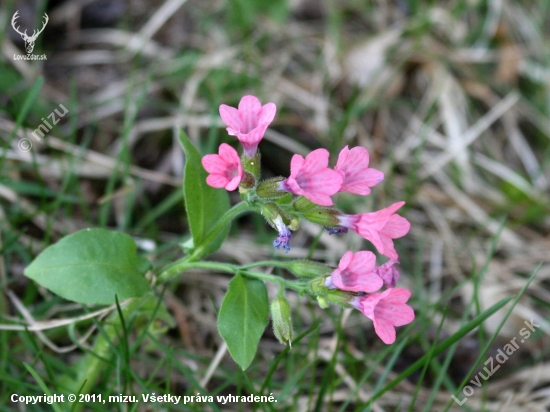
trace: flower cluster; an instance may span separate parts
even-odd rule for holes
[[[331,235],[353,231],[371,242],[379,253],[390,259],[385,263],[376,267],[376,255],[370,251],[348,252],[342,257],[337,268],[332,271],[324,265],[325,273],[319,273],[319,264],[301,261],[299,270],[293,272],[299,276],[312,278],[309,291],[323,308],[329,301],[343,306],[356,308],[373,321],[376,334],[388,345],[396,340],[395,327],[410,323],[414,318],[414,311],[406,303],[410,296],[409,290],[395,287],[400,275],[396,267],[398,256],[392,240],[408,234],[410,224],[406,219],[396,213],[406,202],[398,202],[377,212],[348,215],[333,207],[332,197],[342,191],[364,196],[370,194],[372,188],[384,179],[383,173],[369,166],[369,153],[364,147],[343,148],[333,169],[329,167],[329,152],[324,149],[314,150],[305,157],[295,153],[291,160],[289,176],[260,181],[260,155],[258,146],[276,113],[275,103],[262,104],[257,97],[244,95],[237,108],[221,104],[219,111],[230,135],[236,136],[244,148],[241,158],[233,147],[224,143],[219,148],[219,154],[205,155],[201,162],[208,173],[207,182],[210,186],[231,191],[238,188],[242,198],[265,217],[267,221],[278,233],[273,246],[289,251],[293,231],[297,230],[302,218],[325,227]]]
[[[374,322],[375,331],[385,344],[392,344],[396,338],[394,326],[401,326],[410,323],[414,318],[414,311],[406,303],[410,296],[410,292],[402,288],[395,288],[396,283],[400,276],[399,272],[394,266],[398,261],[391,260],[381,266],[376,266],[376,257],[371,251],[362,251],[355,253],[348,251],[341,259],[337,268],[325,280],[325,286],[330,289],[336,288],[343,291],[360,292],[359,296],[354,296],[349,304],[360,311]],[[377,291],[384,285],[387,289],[380,293],[371,293]]]

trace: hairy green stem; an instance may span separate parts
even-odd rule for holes
[[[268,260],[264,261],[260,261],[249,264],[242,266],[241,265],[241,269],[246,269],[256,267],[274,266],[275,267],[288,268],[290,262],[288,261],[283,261]]]
[[[280,284],[288,288],[296,290],[300,292],[304,290],[304,286],[299,283],[281,278],[277,276],[254,271],[244,270],[243,268],[233,264],[214,262],[197,262],[189,261],[184,258],[172,264],[157,276],[157,283],[162,283],[183,272],[190,269],[210,269],[235,274],[240,273],[245,276]]]

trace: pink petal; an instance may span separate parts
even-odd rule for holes
[[[301,195],[302,195],[312,202],[319,205],[324,206],[332,206],[333,204],[332,199],[328,195],[320,193],[317,193],[302,191]],[[292,193],[299,194],[295,192],[294,192]]]
[[[366,292],[370,293],[378,290],[383,286],[383,282],[379,276],[373,273],[355,273],[347,270],[343,271],[336,269],[331,275],[331,283],[336,287],[341,290],[356,292]]]
[[[382,320],[375,319],[373,322],[376,333],[385,344],[391,344],[395,342],[396,338],[396,334],[395,329],[392,324],[386,322]]]
[[[407,202],[404,201],[400,201],[402,202],[397,202],[384,209],[385,212],[389,215],[393,214],[394,213],[399,209]]]
[[[305,160],[305,172],[310,173],[325,169],[328,167],[330,153],[326,149],[317,149],[313,151],[308,154]]]
[[[374,310],[374,308],[378,305],[380,301],[386,297],[391,291],[391,289],[388,289],[380,293],[376,293],[362,297],[360,299],[360,304],[361,304],[363,308],[370,307]],[[374,314],[371,316],[364,314],[368,317],[372,319],[374,316]]]
[[[408,220],[398,215],[392,215],[384,227],[381,231],[383,234],[392,238],[399,238],[406,235],[410,228],[410,224]]]
[[[242,133],[240,132],[236,134],[240,142],[244,144],[256,145],[262,140],[268,125],[262,125],[254,128],[247,133]]]
[[[220,146],[218,151],[220,156],[226,163],[231,164],[240,164],[240,159],[238,155],[238,153],[234,148],[229,145],[223,142]]]
[[[240,183],[241,181],[242,175],[237,175],[230,181],[225,185],[225,189],[229,191],[232,191],[236,189]]]
[[[301,155],[298,154],[294,154],[291,160],[291,167],[290,165],[291,174],[290,176],[295,178],[300,171],[304,164],[305,160]]]
[[[353,259],[354,255],[355,254],[351,251],[347,251],[342,257],[339,262],[338,269],[343,270],[347,268]]]
[[[413,309],[409,306],[405,304],[395,305],[390,305],[383,301],[381,301],[377,306],[374,311],[375,316],[375,320],[396,326],[402,326],[411,323],[415,317]]]
[[[350,173],[346,174],[341,170],[337,170],[344,175],[344,180],[340,191],[345,191],[356,194],[363,195],[367,195],[371,192],[370,188],[382,181],[384,177],[383,173],[375,169],[370,168],[368,169],[363,169],[356,173]]]
[[[351,270],[355,272],[368,273],[372,272],[375,266],[376,262],[376,257],[373,252],[367,251],[358,251],[354,256],[350,266],[348,265],[347,269]]]
[[[371,187],[374,186],[384,180],[384,173],[376,169],[372,168],[368,168],[365,173],[363,177],[363,181]]]
[[[384,249],[384,244],[376,228],[376,226],[365,222],[361,219],[357,224],[357,233],[361,235],[364,238],[368,240],[375,246],[379,253],[383,253]]]
[[[228,127],[228,133],[233,134],[236,132],[240,131],[241,127],[241,121],[238,110],[236,108],[232,107],[222,104],[219,108],[219,113],[223,121]],[[231,133],[229,129],[232,129],[233,133]]]
[[[224,188],[228,182],[228,179],[222,175],[218,174],[210,174],[206,179],[207,184],[215,188]]]
[[[350,291],[361,292],[366,292],[371,293],[379,290],[383,286],[383,282],[381,278],[377,275],[373,273],[367,273],[361,275],[358,277],[353,289],[349,289]]]
[[[355,172],[364,169],[368,169],[369,159],[369,155],[367,149],[359,146],[353,148],[346,153],[345,150],[347,150],[347,146],[341,151],[335,170],[342,170],[346,174]]]
[[[276,106],[275,104],[270,102],[266,104],[262,107],[259,119],[259,124],[268,124],[272,122],[276,114]]]
[[[355,297],[353,301],[351,302],[354,307],[360,311],[367,317],[372,320],[374,320],[374,310],[380,299],[381,293],[375,293],[375,294],[364,296],[359,297]]]
[[[223,174],[226,169],[227,165],[219,155],[215,154],[208,154],[203,157],[201,161],[203,166],[207,172],[217,174]]]
[[[393,213],[398,209],[406,203],[404,202],[398,202],[384,209],[374,212],[361,214],[357,225],[359,234],[367,239],[372,240],[368,237],[365,237],[362,233],[368,234],[371,232],[378,232],[382,230],[387,223]]]
[[[225,187],[228,190],[235,190],[239,184],[243,175],[243,171],[237,151],[228,144],[222,143],[219,148],[219,155],[212,154],[210,155],[206,155],[202,158],[201,162],[206,171],[210,173],[206,180],[207,184],[216,188],[221,188]]]
[[[396,260],[398,259],[398,255],[395,249],[393,241],[391,238],[380,233],[379,237],[381,241],[382,246],[379,249],[377,246],[377,250],[382,254],[390,258],[390,259],[394,259]]]
[[[383,284],[382,279],[376,274],[371,272],[375,266],[375,255],[369,251],[362,251],[358,252],[354,255],[352,251],[348,251],[342,258],[337,269],[331,274],[331,281],[333,285],[342,290],[358,292],[373,292],[381,288]]]
[[[406,325],[412,322],[415,318],[414,310],[410,306],[406,305],[400,305],[399,308],[394,311],[393,316],[393,322],[394,326],[401,326]]]
[[[384,301],[388,303],[399,304],[403,304],[407,302],[411,295],[411,293],[409,290],[402,288],[392,288],[389,294],[385,297]]]
[[[316,192],[325,195],[331,196],[338,192],[341,186],[342,181],[342,177],[339,173],[327,168],[325,169],[307,174],[304,172],[299,173],[296,179],[299,184],[305,192]]]
[[[350,150],[349,156],[347,162],[351,167],[356,168],[363,168],[368,167],[369,163],[369,153],[367,149],[360,146],[356,146]]]
[[[246,95],[241,98],[238,107],[238,111],[248,113],[258,113],[262,110],[262,106],[260,100],[256,96],[250,95]]]
[[[324,206],[332,206],[333,202],[330,196],[338,192],[341,186],[342,180],[342,176],[337,172],[328,168],[329,152],[325,149],[317,149],[308,154],[305,159],[298,154],[294,155],[291,161],[291,175],[285,182],[286,189],[297,195],[302,195],[314,203]]]
[[[299,195],[304,195],[304,192],[293,177],[288,177],[284,182],[285,190],[287,190],[294,194]]]
[[[409,323],[413,321],[415,316],[412,308],[404,303],[410,298],[410,291],[402,288],[390,289],[390,294],[379,302],[374,311],[376,319],[380,320],[384,320],[396,326],[401,326]]]
[[[334,169],[337,170],[341,170],[346,162],[347,159],[349,155],[349,150],[348,146],[345,146],[341,151],[338,158],[337,163]]]
[[[242,98],[239,103],[238,107],[239,115],[241,119],[242,123],[241,132],[247,134],[258,126],[258,123],[262,107],[260,102],[258,98],[254,96],[248,95]]]

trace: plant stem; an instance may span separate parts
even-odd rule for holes
[[[260,261],[249,264],[242,266],[241,265],[241,269],[246,269],[256,267],[272,266],[276,267],[287,268],[289,267],[289,262],[287,261],[283,261],[267,260],[265,261]]]
[[[248,202],[242,201],[231,208],[220,218],[205,237],[201,240],[199,245],[196,245],[191,254],[186,257],[186,261],[198,261],[202,256],[206,247],[211,243],[228,224],[240,214],[249,211],[256,210],[248,204]]]
[[[298,291],[303,291],[305,287],[303,285],[281,278],[277,276],[253,271],[245,270],[237,265],[215,262],[195,262],[189,261],[184,258],[171,265],[157,276],[157,284],[164,282],[177,275],[189,269],[210,269],[235,274],[240,273],[245,276],[267,281],[273,282]]]
[[[232,273],[235,274],[238,268],[236,265],[223,263],[213,262],[197,262],[191,261],[186,257],[175,262],[168,267],[160,273],[157,277],[157,284],[162,283],[179,274],[187,270],[192,269],[210,269],[219,271]]]

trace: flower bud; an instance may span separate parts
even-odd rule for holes
[[[334,268],[317,262],[305,260],[297,260],[289,263],[287,267],[295,276],[305,278],[311,278],[311,279],[328,275],[330,275],[334,269]]]
[[[261,152],[257,151],[254,157],[247,157],[244,153],[241,157],[241,164],[244,171],[250,173],[257,181],[260,177],[260,166],[261,164],[260,153]]]
[[[290,243],[292,235],[289,229],[286,225],[291,222],[291,218],[284,213],[275,203],[269,202],[262,207],[262,214],[271,226],[278,231],[278,236],[273,243],[273,244],[277,249],[284,248],[287,253],[290,249]]]
[[[322,296],[317,296],[317,301],[321,309],[327,309],[329,306],[329,304],[326,299]]]
[[[271,308],[272,323],[274,332],[279,342],[286,345],[288,343],[291,347],[291,341],[293,337],[293,331],[290,306],[288,302],[283,296],[279,296],[272,301]]]
[[[260,183],[256,189],[256,193],[259,197],[264,198],[279,198],[287,195],[287,193],[279,190],[279,183],[285,179],[282,177],[277,177],[272,179],[266,180]]]
[[[318,208],[313,210],[303,213],[303,217],[312,222],[326,227],[332,228],[340,226],[340,221],[338,218],[338,216],[342,215],[342,212],[336,209],[332,208]]]

